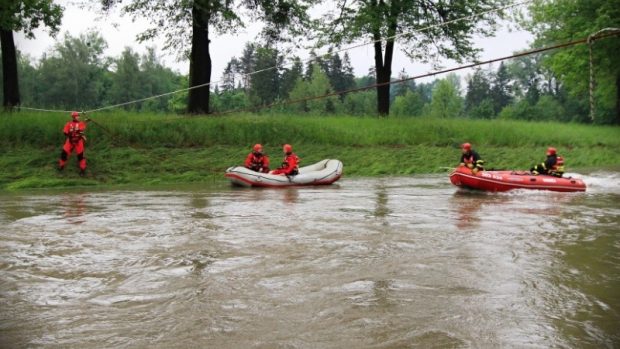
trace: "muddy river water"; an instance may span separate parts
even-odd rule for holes
[[[493,194],[461,191],[451,185],[445,175],[343,180],[330,187],[265,190],[232,188],[223,183],[216,186],[104,191],[84,190],[0,194],[0,348],[488,348],[611,348],[620,346],[620,173],[600,172],[585,176],[589,188],[585,194],[521,191]]]

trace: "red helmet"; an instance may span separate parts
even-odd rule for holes
[[[557,151],[556,152],[556,148],[552,147],[549,147],[546,154],[549,156],[550,155],[556,155]]]
[[[471,150],[471,144],[469,143],[463,143],[461,146],[461,148],[468,151]]]
[[[262,145],[260,144],[255,144],[253,147],[253,151],[257,153],[262,153],[263,149]]]
[[[283,149],[283,150],[285,153],[289,153],[292,152],[292,146],[289,144],[284,144]]]
[[[73,111],[72,113],[71,111],[71,117],[74,118],[74,119],[79,117],[79,113],[77,111]]]

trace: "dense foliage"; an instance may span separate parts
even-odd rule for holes
[[[525,27],[537,37],[534,46],[543,46],[573,39],[586,37],[605,29],[620,30],[620,0],[556,0],[535,2],[530,7]],[[595,75],[596,87],[594,91],[595,103],[595,114],[591,116],[598,122],[614,122],[620,125],[620,62],[617,58],[620,51],[620,40],[616,37],[592,42],[592,55]],[[573,102],[586,109],[589,98],[589,50],[585,44],[567,49],[554,51],[544,57],[542,67],[552,72],[560,79],[566,98],[570,98]]]
[[[214,34],[234,33],[244,27],[245,20],[249,19],[267,24],[262,33],[267,40],[283,40],[292,36],[299,36],[308,20],[308,10],[311,0],[280,0],[276,2],[269,0],[236,1],[231,0],[99,0],[104,11],[120,4],[124,13],[129,14],[134,18],[148,18],[152,26],[138,36],[139,41],[149,40],[157,36],[165,36],[165,49],[169,49],[183,57],[189,58],[189,86],[201,86],[211,83],[212,64],[210,43]],[[195,88],[188,91],[188,113],[202,114],[211,112],[209,89]]]
[[[499,8],[508,2],[504,0],[463,0],[459,1],[379,0],[336,0],[332,10],[327,12],[318,23],[317,27],[321,38],[330,44],[338,45],[352,43],[361,39],[374,42],[374,69],[377,82],[377,111],[379,115],[388,115],[390,107],[390,88],[385,84],[392,79],[392,63],[396,44],[414,61],[428,62],[440,57],[458,60],[475,57],[477,50],[472,42],[475,34],[489,35],[494,32],[496,19],[502,16],[502,11],[488,11]],[[471,16],[477,14],[474,19],[460,20]]]
[[[8,111],[14,106],[20,105],[20,97],[18,77],[18,68],[17,53],[13,37],[13,31],[21,31],[29,38],[34,38],[34,30],[40,27],[47,27],[53,35],[60,27],[63,8],[51,0],[30,0],[26,1],[10,0],[2,0],[0,3],[0,46],[2,54],[2,85],[3,105]]]
[[[587,104],[575,101],[553,71],[541,63],[542,56],[531,56],[475,70],[463,78],[453,74],[428,83],[405,82],[391,84],[390,102],[393,115],[408,117],[432,116],[437,117],[461,117],[487,119],[551,120],[589,122]],[[105,57],[103,53],[107,42],[98,34],[90,32],[76,37],[67,35],[48,53],[38,60],[19,55],[19,69],[24,106],[83,110],[130,101],[185,88],[188,78],[163,66],[154,48],[141,55],[128,48],[118,57]],[[355,77],[348,54],[332,54],[320,57],[314,55],[304,63],[298,56],[287,60],[284,54],[275,48],[256,43],[248,43],[241,57],[233,57],[224,68],[221,80],[213,88],[211,94],[213,111],[217,113],[235,110],[246,110],[276,103],[299,100],[371,85],[376,81],[371,71],[368,76]],[[270,108],[276,110],[296,113],[327,114],[376,115],[376,93],[370,89],[365,91],[338,95],[325,99],[300,102]],[[124,106],[125,110],[163,112],[185,112],[187,103],[187,92]],[[404,79],[408,77],[404,70],[396,79]]]

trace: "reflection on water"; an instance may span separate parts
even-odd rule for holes
[[[63,216],[69,224],[79,224],[84,223],[84,216],[86,207],[84,202],[87,198],[88,194],[78,193],[73,194],[67,194],[61,195],[61,204],[60,204],[64,211]]]
[[[294,204],[298,203],[299,195],[299,189],[297,188],[282,188],[280,189],[283,194],[283,202],[287,204]]]
[[[385,218],[390,212],[388,205],[388,196],[386,188],[384,183],[382,183],[377,186],[376,191],[376,203],[374,212],[374,216],[378,218]],[[386,219],[383,224],[389,224]]]
[[[620,341],[620,295],[620,175],[602,174],[588,177],[589,192],[576,194],[518,191],[500,194],[459,191],[443,176],[342,180],[338,186],[268,190],[228,188],[167,191],[128,191],[3,195],[0,206],[0,347],[125,348],[213,347],[225,348],[586,347],[616,347]]]
[[[481,207],[486,203],[487,194],[473,191],[461,190],[457,190],[449,200],[454,212],[456,213],[454,221],[456,228],[461,229],[474,229],[478,227],[481,217],[479,216]]]

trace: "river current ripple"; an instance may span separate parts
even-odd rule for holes
[[[460,190],[450,185],[446,176],[418,176],[402,178],[346,179],[330,187],[268,190],[221,187],[187,187],[174,189],[8,193],[0,194],[0,342],[2,348],[404,348],[531,347],[618,347],[620,338],[620,174],[600,172],[585,177],[589,187],[586,193],[519,191],[504,193],[479,193]]]

